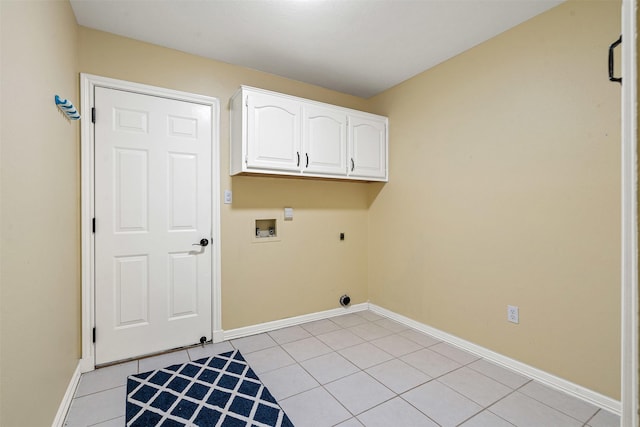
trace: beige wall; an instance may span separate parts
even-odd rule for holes
[[[390,115],[390,182],[376,196],[369,214],[369,296],[372,302],[616,399],[620,398],[620,148],[620,87],[606,80],[606,48],[620,33],[620,2],[567,2],[372,99],[375,112]],[[506,305],[520,306],[520,325],[506,322]]]
[[[1,344],[0,385],[3,391],[0,401],[0,424],[4,427],[51,425],[80,356],[79,335],[80,326],[79,277],[80,254],[79,235],[79,147],[77,122],[70,123],[58,110],[53,102],[55,93],[79,103],[77,69],[77,24],[68,2],[16,2],[2,0],[0,4],[1,26],[2,75],[0,100],[2,121],[0,155],[0,178],[1,206],[0,243],[3,252],[0,263],[1,303]]]
[[[349,291],[355,304],[367,300],[615,398],[619,398],[619,87],[606,81],[605,51],[619,33],[619,2],[569,2],[372,99],[364,100],[313,86],[76,26],[68,2],[14,2],[0,1],[2,34],[0,164],[0,311],[0,426],[49,425],[79,358],[79,151],[77,123],[68,123],[52,105],[55,92],[79,103],[78,71],[218,97],[221,101],[221,188],[234,190],[234,204],[222,206],[222,277],[224,330],[337,307],[338,296]],[[390,184],[373,184],[228,176],[228,99],[241,83],[340,105],[390,116]],[[278,217],[282,241],[250,244],[253,218]],[[506,304],[520,305],[521,323],[516,326],[506,322]],[[295,221],[282,223],[282,207],[294,207]],[[346,232],[346,242],[338,242],[338,233]],[[38,399],[38,411],[29,403]]]
[[[79,56],[81,72],[88,73],[217,97],[221,104],[220,128],[221,190],[232,189],[234,204],[222,206],[221,217],[222,239],[222,305],[223,329],[230,329],[339,307],[338,299],[345,291],[350,294],[355,304],[367,301],[367,248],[368,184],[323,181],[229,176],[229,121],[228,100],[241,84],[245,84],[357,109],[366,108],[366,102],[362,99],[256,71],[211,60],[81,27]],[[260,218],[278,218],[280,242],[252,243],[253,221]],[[294,221],[283,223],[284,206],[294,207]],[[346,232],[346,241],[339,242],[339,232]]]

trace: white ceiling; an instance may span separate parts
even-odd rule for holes
[[[367,98],[387,89],[559,4],[563,0],[70,0],[79,25],[88,27],[210,58],[274,74]]]

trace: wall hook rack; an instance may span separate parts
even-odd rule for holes
[[[77,120],[81,118],[81,117],[74,105],[66,99],[61,98],[57,95],[55,95],[55,102],[58,107],[69,119],[73,120]]]

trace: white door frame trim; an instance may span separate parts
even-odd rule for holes
[[[92,223],[94,216],[94,126],[91,120],[91,110],[94,105],[94,87],[101,87],[114,89],[211,106],[212,110],[211,122],[213,127],[212,136],[212,252],[212,330],[214,343],[223,340],[221,312],[220,199],[220,147],[219,138],[220,113],[219,102],[217,98],[135,83],[88,74],[80,73],[81,93],[81,160],[81,283],[82,318],[81,331],[81,342],[82,354],[80,364],[82,373],[95,369],[95,347],[92,336],[95,324],[94,235],[92,231]]]
[[[622,229],[621,242],[622,246],[621,275],[621,311],[622,317],[621,334],[622,338],[621,349],[621,401],[622,405],[621,426],[636,427],[640,425],[639,413],[639,394],[638,309],[638,231],[637,192],[638,188],[637,149],[637,44],[636,37],[637,27],[636,16],[637,0],[623,0],[622,7],[622,157],[621,172],[622,176]]]

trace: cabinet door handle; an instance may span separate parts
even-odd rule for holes
[[[297,167],[301,166],[300,165],[300,154],[299,152],[295,153],[297,154]]]
[[[305,153],[306,157],[306,168],[308,168],[309,164],[309,157],[308,153]]]
[[[353,172],[355,167],[354,159],[352,157],[351,159],[351,172]]]

